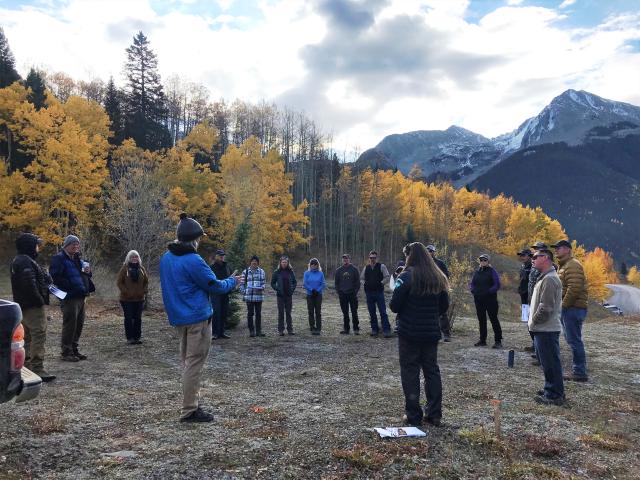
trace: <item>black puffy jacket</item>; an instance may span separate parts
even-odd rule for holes
[[[19,254],[13,260],[11,264],[11,282],[14,301],[19,304],[22,309],[40,307],[49,303],[49,295],[48,286],[52,283],[49,274],[34,260],[37,256],[36,250],[36,246],[38,239],[35,235],[29,234],[22,234],[15,243]]]
[[[441,333],[439,319],[441,314],[445,313],[449,306],[449,297],[448,292],[444,291],[439,294],[428,294],[420,296],[411,294],[412,273],[410,267],[398,277],[391,301],[389,306],[392,311],[398,314],[398,335],[411,340],[429,342],[435,342],[441,339]]]

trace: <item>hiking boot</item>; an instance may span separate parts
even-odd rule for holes
[[[143,343],[142,340],[138,339],[136,339],[135,341],[134,339],[134,344],[137,345],[139,345]]]
[[[422,423],[422,419],[415,421],[409,421],[409,420],[406,414],[402,416],[402,423],[407,426],[409,426],[420,427]]]
[[[441,419],[439,418],[427,418],[423,421],[427,424],[431,425],[435,427],[440,427],[441,425]]]
[[[258,332],[257,331],[256,336],[261,337],[265,337],[266,335],[266,334],[262,332]]]
[[[128,339],[127,342],[127,344],[132,345],[136,344],[135,343],[135,340],[133,339]]]
[[[71,353],[67,354],[63,354],[61,355],[61,359],[62,361],[71,362],[78,362],[80,359],[78,357]]]
[[[379,334],[379,332],[377,331],[372,331],[370,334],[371,337],[377,337]]]
[[[564,405],[565,401],[565,399],[560,397],[560,398],[551,399],[543,395],[539,395],[534,398],[535,402],[540,404],[547,405],[551,405],[560,406]]]
[[[249,336],[253,338],[254,337],[256,337],[256,333],[254,331],[250,331],[250,335]]]
[[[48,373],[43,369],[39,369],[41,370],[34,370],[33,372],[39,376],[41,376],[40,377],[44,383],[50,382],[56,379],[56,376]]]
[[[180,422],[187,423],[201,423],[210,422],[214,420],[213,415],[205,411],[198,407],[195,411],[188,416],[180,419]]]
[[[79,359],[77,360],[87,360],[88,357],[86,355],[82,354],[77,350],[75,350],[73,354]]]
[[[443,342],[449,343],[451,340],[449,335],[444,335],[443,338]]]
[[[283,331],[280,331],[279,334],[279,336],[284,336],[285,335]]]
[[[494,349],[502,349],[503,347],[502,342],[500,341],[496,341],[492,347]]]
[[[392,332],[388,331],[386,332],[384,332],[383,335],[384,338],[393,338],[394,336],[394,334]]]
[[[538,361],[540,360],[535,359],[537,360],[533,360],[531,363],[532,366],[539,366],[542,364]]]
[[[355,328],[354,329],[353,331],[354,335],[358,335],[360,334],[360,330]]]
[[[346,329],[344,329],[340,331],[340,334],[347,335],[349,335],[350,331]],[[354,333],[355,335],[355,330]]]
[[[292,329],[291,331],[288,331],[287,334],[291,336],[295,335],[295,333]]]
[[[577,375],[572,373],[573,374],[569,374],[563,375],[563,380],[567,381],[584,382],[588,382],[588,376]]]
[[[313,330],[312,333],[312,335],[319,336],[320,334],[320,330]]]
[[[481,340],[477,342],[473,345],[476,347],[485,346],[487,346],[487,345],[486,341],[483,341]]]
[[[217,338],[224,339],[230,339],[231,337],[231,336],[225,333],[222,334],[222,335]]]
[[[214,340],[216,340],[218,339],[218,335],[214,334],[213,334],[211,338],[212,338],[212,342]]]

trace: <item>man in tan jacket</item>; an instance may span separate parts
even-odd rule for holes
[[[567,240],[562,240],[551,246],[555,249],[557,260],[559,264],[558,274],[562,283],[562,314],[561,318],[565,339],[572,349],[573,357],[572,373],[565,376],[565,380],[584,382],[588,380],[586,361],[586,355],[582,338],[582,328],[587,312],[587,283],[583,268],[580,262],[572,256],[572,244]]]
[[[545,379],[544,389],[539,391],[535,401],[542,404],[553,405],[561,405],[565,402],[562,368],[560,353],[559,338],[561,327],[562,297],[562,283],[553,265],[553,253],[547,249],[540,249],[532,257],[533,265],[539,272],[538,280],[534,288],[531,300],[528,324],[529,330],[534,336],[535,349],[537,353]]]

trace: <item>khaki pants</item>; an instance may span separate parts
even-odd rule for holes
[[[61,345],[62,355],[71,355],[78,351],[78,342],[81,335],[85,319],[85,297],[79,298],[64,299],[61,305],[63,320],[61,340]]]
[[[36,373],[43,370],[43,366],[45,353],[46,329],[46,316],[44,307],[37,307],[33,308],[26,308],[22,313],[23,317],[22,322],[25,332],[25,354],[26,352],[25,366]]]
[[[207,359],[211,343],[211,338],[212,332],[211,325],[207,320],[200,323],[176,327],[180,338],[180,350],[183,367],[182,381],[183,387],[183,404],[181,418],[187,417],[195,411],[198,407],[198,403],[202,369]]]

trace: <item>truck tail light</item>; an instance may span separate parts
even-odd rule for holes
[[[21,370],[24,365],[25,360],[24,337],[24,328],[21,323],[14,329],[11,346],[11,364],[10,369],[15,372]]]

